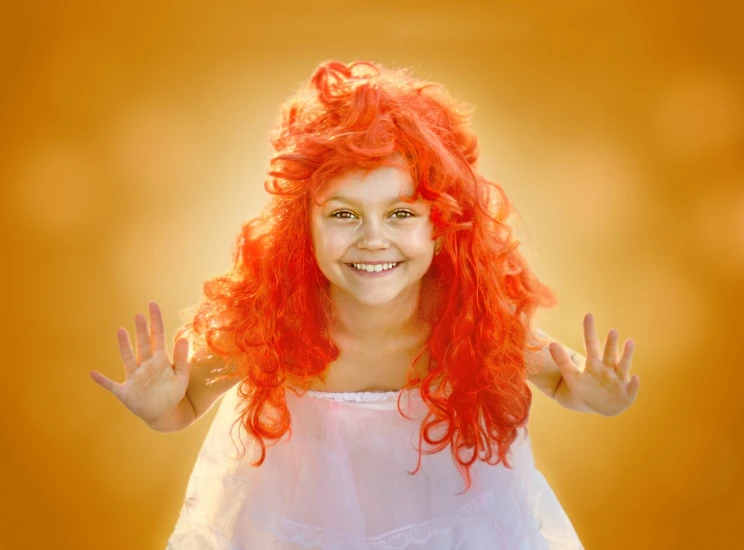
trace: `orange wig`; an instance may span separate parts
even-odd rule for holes
[[[470,467],[477,459],[510,467],[506,456],[519,428],[527,424],[532,395],[527,383],[524,356],[531,318],[537,307],[554,307],[556,297],[530,270],[506,221],[514,210],[502,188],[477,173],[478,145],[470,124],[470,109],[453,99],[441,85],[415,78],[407,70],[386,68],[376,63],[327,61],[317,68],[309,81],[285,103],[271,141],[275,150],[265,187],[272,199],[262,215],[244,224],[234,249],[234,264],[229,272],[204,283],[205,298],[175,338],[190,330],[196,352],[216,356],[233,366],[228,375],[240,381],[241,415],[238,420],[260,445],[261,455],[255,466],[264,463],[267,439],[276,443],[292,427],[284,393],[288,387],[305,391],[314,380],[322,379],[329,363],[338,357],[339,350],[328,334],[332,315],[327,280],[317,266],[311,245],[310,204],[326,183],[351,170],[393,166],[409,171],[415,185],[415,197],[430,203],[432,224],[442,245],[422,283],[421,303],[431,321],[432,333],[415,361],[428,349],[428,375],[422,380],[413,377],[413,362],[406,388],[417,386],[430,410],[421,425],[418,455],[442,451],[447,445],[469,489]],[[444,426],[444,436],[433,439],[431,431]],[[424,452],[422,440],[432,447]]]

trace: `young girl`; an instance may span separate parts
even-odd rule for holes
[[[531,395],[527,380],[566,407],[610,416],[624,411],[636,398],[640,379],[628,376],[634,344],[628,339],[618,360],[616,331],[611,331],[602,352],[590,314],[583,319],[587,358],[563,347],[529,324],[536,308],[555,306],[555,296],[530,270],[506,221],[514,209],[501,188],[477,173],[477,140],[469,126],[469,113],[439,86],[367,61],[345,65],[334,61],[319,65],[309,82],[286,103],[272,141],[275,151],[266,188],[273,198],[262,216],[242,226],[231,271],[204,284],[205,299],[177,334],[170,364],[159,307],[150,303],[150,331],[144,316],[136,315],[136,357],[125,329],[119,329],[118,338],[127,379],[120,385],[93,371],[91,377],[155,430],[175,432],[192,424],[226,393],[195,464],[168,549],[424,549],[582,549],[573,527],[543,476],[535,469],[527,429]]]

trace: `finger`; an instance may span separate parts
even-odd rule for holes
[[[118,396],[118,389],[120,385],[113,381],[109,379],[100,373],[96,371],[90,371],[89,375],[96,383],[105,389]]]
[[[618,343],[618,333],[615,329],[611,329],[608,334],[604,351],[603,360],[604,363],[614,368],[617,364],[618,360],[617,341]]]
[[[627,339],[624,344],[624,351],[617,365],[617,372],[622,380],[626,380],[628,376],[632,360],[635,344],[632,339]]]
[[[185,374],[189,373],[188,357],[189,345],[189,341],[185,338],[181,338],[175,342],[173,354],[174,360],[174,370],[178,373]]]
[[[136,337],[137,355],[138,363],[151,357],[152,353],[146,320],[143,314],[137,314],[135,317]]]
[[[629,398],[633,401],[636,399],[638,392],[640,384],[640,377],[635,373],[626,387]]]
[[[130,338],[125,328],[119,328],[117,332],[117,337],[119,345],[122,362],[126,373],[128,377],[136,371],[138,363],[131,345]]]
[[[151,323],[151,343],[153,351],[166,350],[164,325],[161,311],[156,302],[152,301],[149,304],[149,308]]]
[[[600,358],[602,354],[601,351],[600,342],[594,327],[594,321],[592,313],[589,313],[584,316],[583,325],[585,337],[585,347],[587,354],[587,358]]]

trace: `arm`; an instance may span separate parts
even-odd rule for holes
[[[217,376],[225,374],[235,374],[237,365],[231,364],[228,369],[216,370],[225,366],[220,357],[199,361],[195,361],[186,395],[189,400],[194,412],[196,421],[207,413],[215,402],[226,392],[237,384],[237,379],[233,378],[223,379],[210,383]]]

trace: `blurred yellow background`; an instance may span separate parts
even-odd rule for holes
[[[324,60],[370,59],[389,65],[411,67],[416,75],[443,83],[454,95],[476,106],[473,123],[481,141],[481,170],[506,188],[521,214],[520,237],[539,277],[559,294],[559,307],[538,314],[538,326],[582,354],[582,314],[593,312],[602,341],[611,327],[637,343],[632,370],[642,377],[638,401],[624,415],[608,418],[565,410],[536,391],[530,425],[537,465],[553,487],[588,550],[741,548],[739,523],[743,515],[742,306],[744,263],[744,91],[740,13],[722,3],[562,1],[520,7],[464,1],[414,2],[401,0],[369,3],[332,1],[104,3],[40,2],[3,10],[0,173],[2,180],[4,350],[0,534],[1,548],[163,549],[178,514],[190,471],[215,410],[189,429],[172,435],[152,431],[87,376],[91,369],[123,382],[115,331],[122,325],[133,334],[133,317],[155,299],[163,308],[169,339],[174,336],[180,310],[200,299],[203,280],[229,269],[231,250],[241,222],[256,215],[267,199],[263,189],[270,149],[267,139],[279,105]]]

